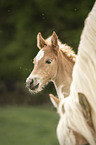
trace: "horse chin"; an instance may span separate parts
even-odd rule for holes
[[[38,92],[42,91],[43,88],[39,86],[38,85],[38,89],[37,87],[32,90],[30,88],[29,91],[31,94],[39,93]]]

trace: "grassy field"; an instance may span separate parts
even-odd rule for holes
[[[59,117],[56,113],[56,111],[53,111],[53,109],[49,107],[50,108],[38,107],[0,107],[0,145],[57,145],[59,144],[56,135],[56,128],[59,118]]]

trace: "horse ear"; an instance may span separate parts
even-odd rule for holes
[[[54,50],[57,51],[59,50],[58,39],[58,38],[57,34],[53,31],[53,33],[51,39],[51,44]]]
[[[40,50],[41,49],[45,46],[43,45],[46,45],[44,38],[42,37],[40,31],[37,36],[37,46]]]
[[[91,114],[90,110],[91,110],[89,103],[86,98],[86,96],[82,93],[78,93],[79,100],[80,106],[81,104],[82,111],[86,119],[91,119]]]
[[[50,98],[51,101],[54,106],[54,107],[58,109],[59,104],[60,102],[59,98],[55,97],[53,94],[49,94]]]

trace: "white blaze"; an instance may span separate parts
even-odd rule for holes
[[[44,50],[41,49],[38,53],[36,57],[36,63],[38,63],[38,62],[44,55]]]

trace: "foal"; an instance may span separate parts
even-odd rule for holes
[[[50,81],[52,81],[54,84],[56,88],[58,96],[59,96],[62,98],[68,96],[70,92],[70,86],[72,79],[72,72],[73,68],[76,58],[76,56],[74,52],[70,47],[65,44],[61,44],[61,43],[58,39],[58,37],[54,31],[52,35],[52,36],[48,38],[45,41],[41,35],[40,31],[37,36],[37,45],[40,50],[37,55],[34,59],[34,66],[33,70],[29,76],[26,81],[26,85],[29,90],[31,93],[35,93],[41,91],[45,84],[46,84]]]

